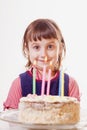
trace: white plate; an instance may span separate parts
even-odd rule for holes
[[[45,124],[46,125],[42,124],[28,124],[22,123],[18,121],[18,110],[6,110],[8,111],[4,111],[0,113],[0,119],[9,123],[11,123],[17,126],[19,125],[20,126],[24,128],[34,129],[37,130],[35,129],[41,130],[39,129],[44,130],[42,129],[47,130],[76,130],[87,127],[87,115],[85,111],[83,109],[83,112],[81,112],[81,118],[80,122],[76,123],[78,124],[70,125],[59,125]]]

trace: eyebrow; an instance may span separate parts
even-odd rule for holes
[[[47,44],[52,44],[57,42],[54,41],[49,41],[51,42],[47,42]]]
[[[35,44],[40,44],[40,42],[33,42],[32,45]],[[54,41],[51,41],[47,42],[47,44],[56,42]]]
[[[31,44],[31,46],[36,45],[41,43],[35,42]]]

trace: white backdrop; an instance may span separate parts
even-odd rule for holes
[[[19,74],[20,73],[24,71],[25,69],[24,64],[25,66],[26,61],[22,54],[22,38],[25,30],[28,24],[32,21],[38,18],[49,18],[55,20],[59,26],[62,31],[66,44],[67,48],[67,52],[65,61],[64,62],[65,68],[67,72],[68,73],[76,79],[79,85],[80,90],[82,94],[81,101],[81,105],[85,107],[86,107],[85,102],[87,99],[87,93],[86,95],[87,87],[87,82],[86,78],[87,76],[86,74],[87,70],[86,66],[87,66],[86,58],[87,54],[86,43],[87,45],[87,11],[86,0],[35,0],[0,0],[0,112],[3,108],[3,102],[6,98],[10,87],[12,82]]]

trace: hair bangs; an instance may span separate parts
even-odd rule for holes
[[[28,35],[31,42],[33,39],[35,41],[43,39],[41,38],[48,39],[53,38],[58,39],[57,36],[57,34],[55,28],[51,25],[47,23],[39,23],[35,26],[34,27],[30,33],[30,35]]]

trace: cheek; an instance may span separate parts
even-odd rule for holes
[[[32,64],[34,61],[35,60],[39,59],[38,58],[38,53],[36,53],[33,51],[34,52],[30,51],[30,60]]]
[[[31,62],[33,63],[33,61],[34,61],[36,57],[35,53],[30,51],[29,57]]]
[[[56,59],[58,58],[58,52],[56,51],[52,51],[54,52],[49,53],[49,56]]]
[[[55,64],[58,60],[58,55],[56,53],[53,57],[53,61]]]
[[[59,51],[57,50],[54,51],[49,54],[49,57],[51,57],[53,63],[56,63],[58,60]]]

